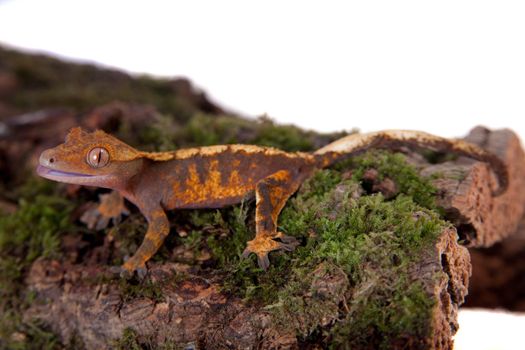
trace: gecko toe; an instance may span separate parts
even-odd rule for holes
[[[283,234],[284,233],[278,233],[280,234],[273,240],[276,240],[286,244],[296,245],[295,246],[299,245],[299,243],[297,239],[295,237]]]
[[[284,250],[285,251],[293,251],[301,243],[294,237],[285,235],[280,232],[272,238],[256,238],[253,240],[248,242],[246,247],[241,256],[243,258],[248,258],[251,253],[256,253],[258,264],[261,269],[267,270],[270,264],[268,254],[272,251]]]
[[[100,231],[107,227],[109,223],[110,219],[106,217],[101,217],[103,216],[99,217],[98,221],[95,225],[95,229],[96,231]]]
[[[265,271],[269,268],[270,264],[268,253],[260,253],[254,252],[248,248],[246,248],[242,254],[241,256],[244,260],[245,259],[249,257],[251,253],[255,253],[257,256],[257,261],[258,265],[261,269]]]
[[[132,278],[133,276],[133,272],[128,270],[124,268],[121,268],[119,274],[121,278],[128,280]]]
[[[122,272],[122,268],[119,266],[111,266],[109,269],[110,274],[114,277],[116,277],[120,276],[121,272]]]
[[[274,241],[278,242],[278,248],[275,250],[280,249],[287,251],[293,251],[300,243],[295,237],[286,235],[280,232],[279,232],[278,236],[273,239]]]
[[[136,271],[138,279],[142,281],[146,277],[147,273],[148,272],[146,267],[142,267],[137,269],[136,270]]]
[[[280,245],[280,249],[284,250],[289,252],[294,251],[294,250],[297,245],[295,244],[291,244],[281,243]]]
[[[133,257],[127,260],[121,267],[120,275],[122,278],[129,279],[133,278],[136,272],[138,279],[141,280],[146,276],[147,272],[147,268],[144,262],[139,260]]]
[[[265,271],[269,268],[270,264],[270,263],[267,252],[262,254],[259,254],[257,255],[258,265],[261,269]]]
[[[252,250],[248,247],[246,247],[241,255],[241,257],[245,259],[249,257],[249,256],[252,252]]]
[[[241,256],[241,258],[245,259],[249,257],[251,253],[255,253],[257,255],[257,259],[258,265],[261,269],[265,271],[269,268],[270,264],[268,253],[260,253],[252,251],[248,246],[243,252]]]

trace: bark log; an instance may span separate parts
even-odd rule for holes
[[[167,341],[191,348],[307,348],[294,333],[282,331],[272,323],[268,310],[244,303],[240,298],[221,292],[220,280],[190,273],[183,281],[174,282],[169,279],[177,269],[176,263],[155,263],[150,266],[151,283],[161,283],[161,299],[143,297],[127,300],[116,285],[100,282],[100,276],[106,273],[105,266],[66,263],[57,261],[38,260],[33,266],[27,279],[27,284],[45,304],[34,303],[25,314],[26,318],[39,318],[49,323],[65,342],[75,335],[81,338],[87,349],[102,349],[110,347],[111,342],[120,337],[124,329],[132,327],[143,340],[152,344],[160,344]],[[435,183],[439,190],[439,202],[456,227],[463,242],[471,246],[488,246],[515,232],[523,212],[525,201],[524,155],[516,135],[506,130],[492,132],[483,128],[475,128],[466,139],[494,152],[504,159],[509,168],[510,189],[500,197],[492,197],[491,190],[495,184],[494,176],[487,165],[462,158],[439,164],[423,164],[422,173],[427,175],[440,173]],[[435,302],[430,321],[432,331],[428,339],[415,341],[415,348],[452,349],[452,335],[458,328],[457,313],[466,296],[471,272],[470,257],[466,248],[458,243],[456,229],[449,228],[444,230],[434,246],[423,255],[419,268],[413,271],[414,278],[421,281]],[[331,312],[326,314],[325,327],[331,327],[340,315],[340,305],[350,302],[344,298],[351,287],[344,272],[327,274],[321,265],[311,273],[316,275],[316,290],[320,291],[318,296],[332,305]],[[392,344],[393,349],[400,344]]]
[[[469,250],[471,255],[473,267],[473,271],[469,293],[465,307],[497,308],[520,312],[525,312],[525,271],[525,218],[521,220],[517,233],[498,243],[488,248],[473,248]]]
[[[445,209],[447,218],[456,226],[461,240],[469,247],[488,247],[516,232],[518,224],[524,213],[525,189],[525,156],[518,137],[511,130],[503,130],[491,131],[482,127],[477,127],[464,139],[478,145],[494,153],[503,159],[508,168],[509,176],[509,188],[502,196],[493,197],[491,191],[496,186],[494,176],[486,164],[473,161],[465,158],[461,158],[453,162],[448,162],[427,167],[422,173],[426,175],[437,173],[443,175],[434,183],[441,191],[438,201],[439,205]]]

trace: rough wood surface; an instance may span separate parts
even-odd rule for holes
[[[479,145],[498,155],[508,166],[510,180],[508,189],[502,196],[492,197],[491,190],[495,185],[495,180],[489,168],[485,164],[461,158],[456,161],[433,165],[423,169],[423,174],[437,173],[442,175],[435,183],[442,191],[439,197],[439,205],[445,209],[447,217],[457,227],[460,238],[468,247],[488,247],[516,232],[518,224],[524,213],[525,205],[525,156],[518,137],[511,130],[503,130],[491,131],[482,127],[477,127],[471,131],[465,140]]]
[[[458,308],[463,303],[469,287],[469,279],[471,271],[470,257],[466,248],[457,243],[457,235],[456,230],[451,229],[444,231],[435,247],[431,253],[428,260],[423,259],[421,263],[422,269],[418,277],[423,278],[428,287],[433,289],[431,295],[435,296],[436,304],[433,311],[431,320],[433,324],[431,328],[435,331],[431,336],[428,349],[453,349],[453,344],[452,337],[456,332],[459,326],[457,320]],[[432,273],[427,276],[421,272],[430,267],[436,272],[442,272],[439,279],[432,280]]]
[[[150,268],[150,282],[162,284],[160,299],[142,297],[126,300],[117,286],[100,282],[100,275],[106,273],[103,267],[95,265],[63,263],[56,261],[39,260],[33,265],[26,282],[46,304],[35,303],[25,314],[26,318],[39,318],[48,322],[64,341],[75,335],[80,337],[88,349],[102,349],[121,336],[124,329],[130,327],[136,330],[142,339],[153,344],[168,341],[191,348],[305,348],[296,335],[284,332],[274,327],[267,310],[249,306],[240,299],[220,292],[220,281],[190,274],[183,280],[173,284],[170,277],[177,268],[176,264],[153,264]],[[438,164],[422,164],[422,174],[440,173],[435,182],[440,191],[440,203],[449,217],[457,226],[462,240],[472,246],[490,245],[514,232],[523,213],[525,194],[523,173],[524,155],[517,138],[512,132],[506,130],[491,132],[482,128],[475,128],[467,139],[488,148],[502,157],[510,168],[510,187],[507,193],[495,199],[490,195],[494,183],[493,175],[486,166],[463,158]],[[427,291],[436,301],[431,321],[433,332],[429,338],[418,343],[414,348],[452,349],[452,337],[458,327],[457,320],[458,307],[463,303],[468,287],[471,272],[470,257],[466,248],[458,244],[456,229],[448,229],[443,232],[434,248],[424,254],[419,268],[413,272],[413,278],[423,282]],[[326,315],[325,325],[329,327],[338,318],[341,304],[348,303],[346,292],[351,288],[344,273],[327,275],[321,266],[312,274],[318,274],[316,290],[320,291],[318,295],[305,297],[320,297],[332,305],[333,313]]]

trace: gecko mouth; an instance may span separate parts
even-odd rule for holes
[[[71,172],[67,172],[48,168],[42,165],[38,165],[37,170],[37,174],[43,177],[51,178],[55,177],[53,178],[62,177],[60,178],[68,177],[72,178],[73,177],[92,177],[96,175],[89,175]]]

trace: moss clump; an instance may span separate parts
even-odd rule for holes
[[[141,131],[136,144],[139,148],[160,151],[167,151],[182,147],[206,146],[211,145],[240,143],[274,147],[288,151],[309,151],[345,135],[345,133],[329,134],[321,135],[311,132],[302,130],[292,125],[278,125],[268,118],[260,118],[255,122],[247,119],[226,115],[216,115],[201,113],[196,113],[188,122],[181,124],[169,115],[158,116],[157,120]]]
[[[364,286],[373,286],[364,294],[350,304],[350,312],[341,320],[335,324],[333,329],[326,335],[328,343],[334,348],[359,348],[390,349],[393,343],[403,344],[402,348],[428,348],[428,344],[424,344],[430,332],[431,313],[434,303],[420,282],[407,280],[406,276],[401,276],[398,281],[381,279],[365,281],[355,293],[363,292]]]
[[[143,215],[139,212],[132,212],[127,218],[115,226],[111,227],[105,229],[105,234],[110,237],[111,240],[115,241],[115,245],[113,248],[112,258],[110,264],[114,266],[118,266],[124,263],[124,258],[126,255],[131,256],[137,249],[141,243],[147,230],[147,223]]]
[[[55,106],[72,108],[82,110],[105,104],[117,100],[125,102],[149,104],[157,107],[160,111],[174,115],[180,121],[187,121],[195,111],[199,109],[198,101],[192,101],[185,96],[191,87],[187,86],[176,86],[173,81],[165,79],[154,79],[147,76],[136,78],[114,70],[104,69],[91,65],[65,63],[53,58],[39,55],[28,55],[0,48],[0,61],[3,69],[13,74],[17,82],[17,92],[6,96],[6,102],[18,108],[26,110],[32,110]]]
[[[0,216],[0,274],[1,298],[4,302],[17,293],[20,281],[24,272],[37,257],[56,257],[60,247],[60,235],[71,229],[72,225],[69,216],[73,208],[73,204],[67,200],[53,195],[38,195],[33,198],[20,198],[18,210],[14,214]]]
[[[426,150],[426,149],[421,151],[421,153],[427,161],[431,164],[435,164],[442,163],[455,160],[458,158],[458,155],[453,153],[439,151],[431,150]]]
[[[314,149],[311,134],[293,126],[283,126],[275,124],[270,118],[260,118],[257,133],[253,141],[254,144],[279,148],[289,151],[309,151]]]
[[[353,185],[346,188],[336,187],[319,202],[314,197],[303,202],[300,195],[294,199],[282,214],[282,228],[293,227],[295,231],[285,232],[301,236],[301,232],[311,232],[314,236],[307,240],[306,246],[298,248],[294,254],[277,260],[267,276],[257,277],[256,283],[246,286],[245,295],[254,295],[253,288],[258,288],[263,303],[271,303],[269,307],[277,323],[285,328],[291,328],[299,335],[305,337],[321,325],[326,315],[334,314],[334,300],[304,296],[316,295],[314,279],[319,277],[311,272],[324,262],[330,262],[328,274],[340,269],[344,271],[349,280],[347,285],[350,301],[343,320],[338,322],[333,330],[322,335],[325,341],[331,344],[351,342],[355,345],[376,339],[378,346],[391,344],[391,338],[416,337],[425,337],[428,330],[429,315],[433,302],[420,284],[410,279],[409,271],[417,265],[420,252],[437,237],[446,223],[440,220],[436,214],[417,205],[409,197],[401,196],[391,201],[385,201],[381,194],[351,199],[334,210],[332,205],[334,196],[344,195],[350,197]],[[351,332],[353,337],[346,337],[344,332]]]
[[[117,350],[140,350],[144,349],[138,340],[138,334],[131,328],[125,328],[123,332],[121,337],[114,342],[113,347]]]
[[[383,180],[386,177],[390,178],[395,182],[398,187],[399,192],[411,197],[414,202],[426,208],[432,209],[436,209],[436,205],[435,196],[437,192],[436,188],[432,184],[430,179],[422,178],[418,173],[414,166],[409,166],[406,162],[406,156],[400,153],[395,153],[379,150],[373,150],[364,154],[351,159],[336,166],[339,169],[343,169],[350,161],[350,166],[354,166],[352,174],[352,178],[357,181],[361,181],[366,170],[373,168],[379,172],[379,180]]]
[[[0,348],[13,349],[62,349],[67,348],[84,349],[81,340],[77,337],[73,337],[68,344],[63,344],[56,335],[44,324],[37,320],[23,321],[22,317],[23,311],[35,301],[34,293],[25,289],[24,278],[31,264],[39,257],[56,258],[60,256],[61,235],[74,229],[69,216],[76,204],[64,198],[61,188],[54,183],[33,177],[29,177],[22,186],[14,189],[9,194],[19,198],[17,212],[10,214],[0,213],[0,315]]]
[[[172,342],[168,341],[160,344],[153,339],[149,338],[140,337],[132,328],[126,328],[123,332],[122,336],[118,339],[114,341],[112,345],[112,349],[119,350],[170,350],[195,349],[195,347],[190,344],[186,345],[178,345]]]
[[[200,146],[222,144],[243,143],[274,147],[290,151],[307,151],[313,149],[313,133],[309,133],[294,126],[278,125],[274,123],[269,118],[261,118],[255,123],[252,121],[224,115],[220,116],[213,116],[205,114],[198,114],[180,129],[177,138],[183,145]]]
[[[225,115],[215,116],[201,113],[194,116],[190,121],[180,128],[176,135],[179,145],[200,146],[205,146],[219,144],[229,144],[238,142],[238,136],[241,130],[249,130],[254,128],[253,123],[249,123],[248,121]]]
[[[3,316],[0,320],[0,339],[6,339],[8,348],[44,348],[49,349],[56,348],[58,344],[55,337],[51,335],[39,325],[23,323],[21,319],[22,310],[30,304],[32,295],[24,290],[24,276],[33,261],[40,257],[54,258],[58,256],[60,248],[60,236],[72,228],[70,217],[74,204],[58,195],[56,186],[33,179],[29,179],[27,184],[19,189],[20,198],[17,211],[12,214],[0,214],[0,312]],[[12,339],[11,334],[21,335]]]
[[[163,295],[162,290],[166,283],[154,283],[148,280],[144,281],[140,283],[136,281],[129,281],[125,279],[120,279],[118,282],[120,293],[123,303],[137,298],[147,298],[159,302],[164,299]]]
[[[149,279],[141,281],[134,279],[126,280],[128,279],[118,279],[116,283],[119,289],[119,293],[123,302],[125,302],[139,298],[145,298],[150,299],[156,302],[161,302],[165,300],[163,290],[169,285],[173,287],[180,281],[187,277],[185,274],[175,274],[170,277],[164,278],[154,282]],[[114,283],[116,282],[108,279],[106,279],[95,281],[98,283]]]
[[[0,338],[0,349],[23,350],[59,350],[67,348],[83,349],[82,345],[77,343],[77,339],[72,339],[70,346],[66,347],[53,332],[48,329],[45,325],[36,321],[34,322],[21,324],[18,328],[18,330],[10,334],[5,339],[4,337]],[[70,347],[74,344],[81,346]]]
[[[250,209],[250,206],[243,204],[241,206],[235,207],[223,214],[219,213],[221,222],[224,233],[228,233],[230,239],[225,240],[226,236],[221,234],[217,235],[211,235],[206,238],[207,245],[211,251],[213,257],[217,259],[220,266],[225,266],[231,263],[238,262],[238,258],[242,253],[245,247],[247,241],[251,235],[250,227],[246,225]],[[233,234],[229,235],[230,230]]]

